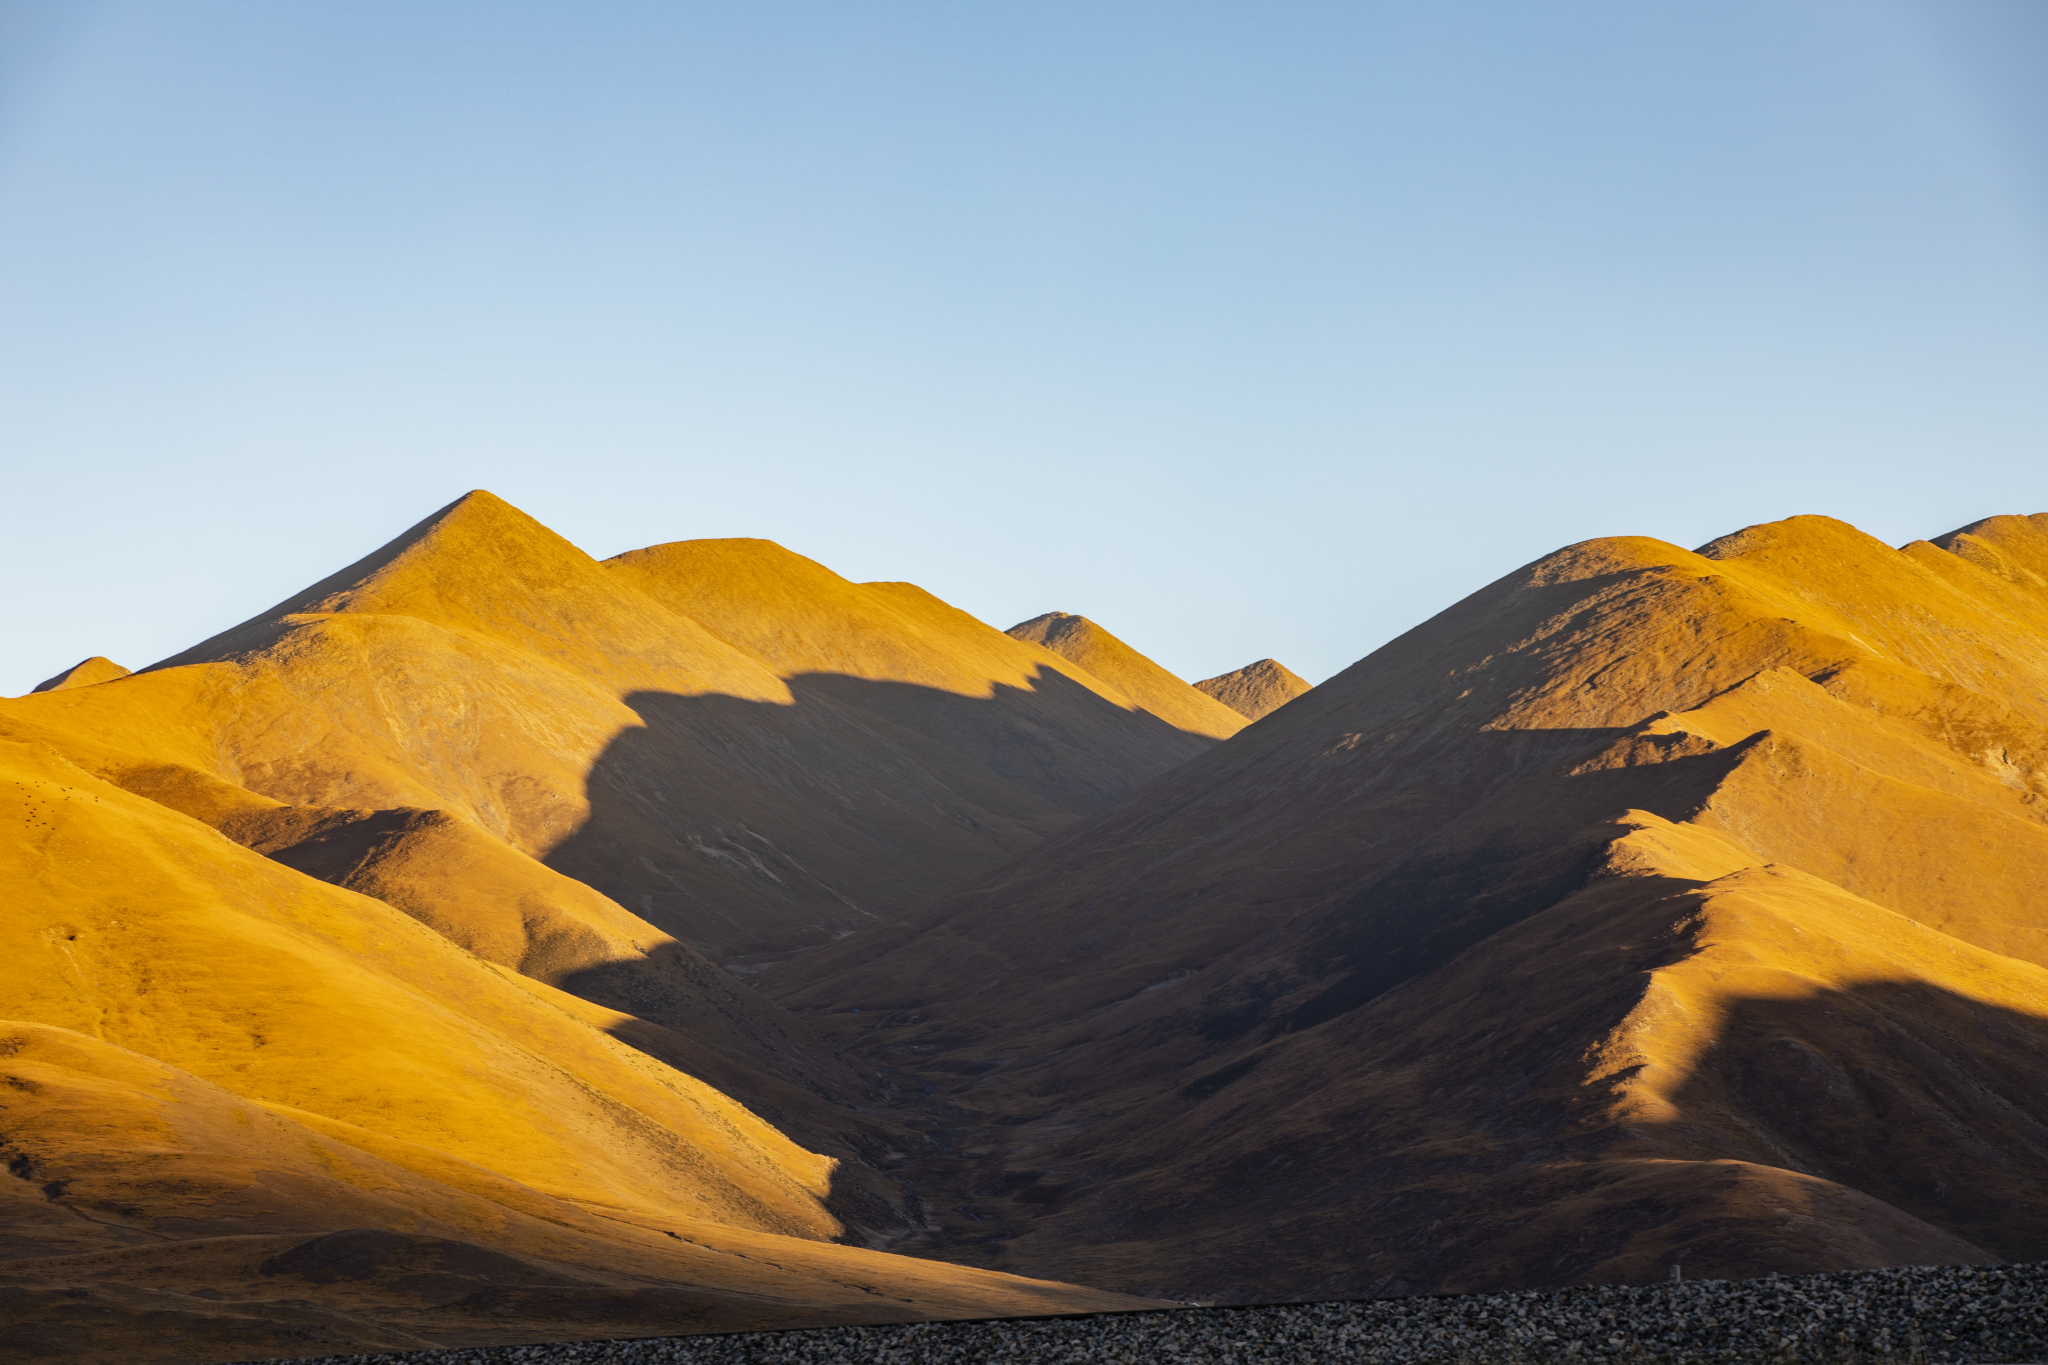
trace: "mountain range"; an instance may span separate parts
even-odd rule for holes
[[[272,610],[139,673],[93,658],[0,708],[11,839],[0,1054],[5,1342],[45,1353],[215,1360],[407,1345],[1419,1292],[2039,1257],[2048,1188],[2048,915],[2048,516],[1995,518],[1896,550],[1822,516],[1755,526],[1692,551],[1637,537],[1583,542],[1517,570],[1312,688],[1269,658],[1192,687],[1087,618],[1054,611],[1001,632],[907,584],[856,584],[766,540],[689,541],[597,561],[489,494],[473,493]]]

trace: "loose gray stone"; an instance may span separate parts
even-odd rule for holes
[[[1048,1362],[1215,1365],[1353,1361],[1390,1365],[1528,1365],[1601,1361],[1679,1365],[1780,1362],[1808,1365],[1961,1365],[2048,1360],[2048,1263],[1981,1267],[1919,1267],[1756,1279],[1257,1306],[685,1336],[327,1357],[298,1365],[788,1365],[967,1365]]]

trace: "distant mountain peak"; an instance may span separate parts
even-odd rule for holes
[[[1004,632],[1014,638],[1035,644],[1077,665],[1130,697],[1138,707],[1183,730],[1222,739],[1242,728],[1243,720],[1085,616],[1054,610],[1016,624]]]
[[[103,656],[92,656],[37,685],[31,693],[40,693],[88,686],[127,676],[132,671]]]
[[[1050,611],[1010,627],[1006,632],[1014,637],[1036,639],[1047,634],[1065,634],[1094,625],[1086,617],[1062,611]]]
[[[1194,683],[1195,688],[1252,720],[1258,719],[1310,690],[1313,686],[1273,659],[1265,658],[1237,670]]]

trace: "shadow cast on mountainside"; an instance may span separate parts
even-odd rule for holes
[[[1556,770],[1610,744],[1619,732],[1604,730],[1468,734],[1474,783],[1456,790],[1433,783],[1433,808],[1402,807],[1436,838],[1404,839],[1385,869],[1293,916],[1287,945],[1268,950],[1252,935],[1241,970],[1197,994],[1169,998],[1146,990],[1104,1002],[1035,994],[1005,1001],[963,1033],[916,998],[883,996],[872,974],[852,978],[867,994],[851,997],[881,1015],[860,1050],[869,1062],[921,1077],[928,1099],[905,1091],[902,1119],[934,1133],[974,1124],[967,1111],[984,1110],[979,1134],[924,1153],[916,1173],[937,1218],[918,1243],[922,1251],[1031,1274],[1071,1274],[1035,1253],[1018,1265],[999,1259],[1010,1240],[1046,1233],[1094,1204],[1087,1191],[1146,1165],[1167,1169],[1215,1145],[1179,1127],[1187,1107],[1212,1100],[1265,1113],[1280,1094],[1316,1094],[1333,1080],[1328,1061],[1309,1054],[1363,1007],[1452,963],[1466,951],[1570,898],[1595,878],[1626,810],[1646,809],[1680,819],[1698,809],[1742,755],[1738,750],[1685,755],[1645,768],[1577,770],[1559,793]],[[1161,1227],[1120,1227],[1117,1240],[1149,1241],[1199,1233],[1181,1215],[1222,1195],[1214,1228],[1268,1222],[1277,1167],[1317,1170],[1327,1164],[1330,1132],[1348,1124],[1320,1124],[1298,1146],[1255,1142],[1256,1158],[1208,1183],[1202,1198],[1180,1185],[1160,1202]],[[1087,898],[1075,923],[1049,916],[1031,919],[1027,947],[1046,956],[1040,974],[1063,990],[1087,989],[1091,963],[1127,933],[1157,936],[1156,903],[1177,894],[1168,877],[1139,871],[1147,906]],[[1063,1123],[1055,1096],[1127,1112],[1128,1123],[1076,1141],[1030,1134],[1040,1120]],[[1087,1036],[1035,1038],[1030,1059],[970,1062],[997,1032],[1028,1035],[1059,1018],[1088,1019]],[[1573,1008],[1622,1016],[1640,1000],[1637,977],[1626,972]],[[904,989],[930,999],[935,964],[898,950],[895,964]],[[1681,878],[1633,878],[1630,894],[1643,895],[1653,882],[1674,896],[1701,884]],[[1038,1150],[1029,1170],[1008,1171],[1002,1152],[1016,1145]],[[1518,1095],[1529,1082],[1493,1077],[1478,1086],[1498,1098]],[[1155,1286],[1156,1267],[1139,1278],[1103,1282]],[[1088,941],[1062,954],[1057,945],[1075,931]],[[1217,1285],[1182,1284],[1177,1288],[1213,1298]],[[1125,1021],[1102,1012],[1121,1006],[1139,1011]],[[1124,1039],[1122,1048],[1104,1053],[1097,1038]],[[1259,1293],[1284,1297],[1289,1287],[1274,1281]],[[1572,1032],[1599,1031],[1590,1017],[1570,1026]],[[1529,1040],[1547,1057],[1555,1036]],[[1458,1160],[1486,1164],[1484,1153],[1467,1150]],[[1669,964],[1660,958],[1634,964],[1635,971]],[[1055,1018],[1019,1015],[1020,1005]],[[1256,1074],[1250,1099],[1239,1089]],[[1013,1037],[997,1053],[1017,1051]]]
[[[1903,1265],[2048,1260],[2048,1097],[2029,1082],[2048,1043],[2048,1019],[1978,1001],[1922,982],[1871,981],[1795,999],[1737,996],[1663,1119],[1616,1107],[1631,1072],[1572,1082],[1571,1057],[1622,1022],[1642,994],[1625,981],[1566,1004],[1563,1029],[1530,1029],[1487,1047],[1416,1056],[1404,1028],[1381,1040],[1347,1033],[1347,1067],[1280,1063],[1265,1090],[1229,1111],[1190,1112],[1180,1125],[1147,1108],[1153,1141],[1091,1171],[1076,1169],[1072,1152],[1035,1158],[1060,1170],[1057,1186],[1028,1172],[974,1171],[973,1218],[916,1250],[1015,1273],[1074,1277],[1170,1297],[1246,1302],[1663,1282],[1676,1264],[1688,1278],[1736,1278]]]
[[[861,1246],[902,1238],[916,1222],[914,1202],[889,1174],[901,1136],[872,1113],[882,1096],[875,1077],[831,1050],[793,1018],[770,1008],[739,980],[675,943],[657,945],[639,961],[609,963],[569,973],[556,983],[560,989],[628,1016],[605,1029],[615,1039],[722,1092],[801,1146],[840,1161],[823,1203],[846,1228],[840,1242]]]
[[[2037,1082],[2041,1058],[2048,1055],[2048,1017],[1992,1004],[1923,981],[1874,980],[1794,998],[1764,997],[1739,999],[1675,1096],[1680,1113],[1700,1116],[1692,1125],[1670,1124],[1667,1141],[1694,1143],[1696,1125],[1710,1126],[1724,1155],[1784,1168],[1849,1187],[2011,1261],[2048,1260],[2048,1095]],[[1745,1115],[1739,1125],[1718,1116]]]
[[[1585,888],[1603,867],[1623,814],[1635,809],[1680,822],[1696,813],[1747,753],[1742,745],[1641,766],[1558,773],[1613,742],[1616,731],[1470,732],[1459,740],[1464,770],[1447,774],[1443,764],[1342,795],[1359,813],[1352,818],[1328,801],[1319,824],[1245,842],[1290,871],[1311,894],[1247,905],[1242,887],[1256,895],[1260,867],[1199,865],[1182,890],[1168,861],[1106,895],[1091,886],[1086,902],[1089,957],[1115,951],[1122,935],[1157,933],[1156,915],[1136,901],[1205,896],[1222,906],[1217,919],[1240,918],[1258,932],[1211,936],[1216,956],[1172,963],[1192,976],[1233,957],[1237,962],[1191,995],[1186,1024],[1228,1070],[1191,1081],[1211,1093],[1257,1064],[1227,1055],[1237,1048],[1314,1028],[1356,1010]],[[1316,886],[1305,876],[1307,841],[1341,849],[1347,861]],[[1056,916],[1033,921],[1035,942],[1056,933]],[[907,996],[872,1003],[913,1009],[925,1003]],[[1235,823],[1240,833],[1262,816],[1249,808]],[[1058,960],[1080,980],[1088,970],[1069,962],[1079,949]],[[1198,939],[1183,923],[1181,941]]]
[[[614,736],[587,776],[588,819],[542,860],[611,897],[672,935],[722,960],[799,951],[891,916],[1001,863],[1215,743],[1118,704],[1047,668],[1026,689],[999,684],[983,699],[917,685],[817,674],[789,678],[794,705],[644,691],[624,698],[644,723]]]
[[[1384,873],[1319,913],[1311,923],[1303,963],[1345,963],[1347,974],[1292,1010],[1280,1025],[1289,1031],[1307,1028],[1347,1012],[1444,963],[1587,886],[1606,859],[1615,828],[1607,823],[1629,810],[1642,810],[1676,822],[1691,818],[1747,755],[1746,743],[1653,764],[1578,772],[1559,778],[1548,772],[1522,770],[1534,789],[1517,793],[1511,783],[1446,828],[1452,847],[1425,845]],[[1589,753],[1614,740],[1616,731],[1543,732],[1585,738],[1573,754]]]
[[[1251,941],[1231,975],[1161,1014],[1151,992],[1095,1005],[1076,996],[1063,1016],[1088,1020],[1085,1036],[1034,1039],[1029,1055],[957,1075],[948,1068],[987,1045],[989,999],[917,1002],[915,961],[901,972],[905,997],[885,999],[871,976],[861,1003],[896,1010],[871,1029],[866,1054],[922,1075],[956,1127],[964,1105],[984,1111],[978,1130],[961,1126],[950,1168],[929,1181],[942,1213],[921,1250],[1020,1273],[1069,1275],[1177,1297],[1267,1298],[1502,1288],[1661,1277],[1675,1261],[1715,1277],[2048,1254],[2048,1097],[2025,1085],[2048,1046],[2048,1019],[1971,999],[1928,982],[1873,980],[1796,999],[1733,998],[1673,1094],[1673,1116],[1587,1117],[1622,1101],[1621,1074],[1587,1085],[1585,1063],[1641,1003],[1651,973],[1691,955],[1692,878],[1599,875],[1605,853],[1632,808],[1680,822],[1695,814],[1764,736],[1704,752],[1653,736],[1672,756],[1643,766],[1598,766],[1586,758],[1622,735],[1606,731],[1467,736],[1470,782],[1457,791],[1420,776],[1427,800],[1400,799],[1412,831],[1368,876],[1290,916],[1292,945],[1266,950]],[[1120,882],[1116,899],[1088,887],[1085,957],[1056,947],[1075,927],[1054,913],[1032,919],[1028,937],[1070,995],[1122,933],[1159,933]],[[1578,950],[1616,956],[1531,977],[1503,995],[1494,979],[1557,928],[1533,922],[1555,908],[1595,929]],[[1123,1111],[1124,1119],[1078,1135],[1061,1129],[1072,1105]],[[1179,893],[1166,875],[1133,873],[1154,905]],[[1607,900],[1642,912],[1598,930]],[[1086,1259],[1063,1270],[1056,1257],[1080,1237]],[[1028,1170],[1003,1167],[1005,1146],[1031,1152]],[[1251,1248],[1232,1229],[1271,1229]],[[1357,798],[1384,812],[1381,791]]]
[[[1379,1252],[1388,1266],[1407,1256],[1419,1272],[1406,1281],[1452,1291],[1662,1281],[1676,1265],[1690,1278],[1737,1278],[1843,1269],[2048,1259],[2048,1096],[2030,1081],[2048,1044],[2048,1018],[1994,1005],[1922,981],[1872,980],[1795,997],[1747,996],[1726,1001],[1722,1024],[1670,1098],[1674,1109],[1663,1119],[1630,1118],[1589,1134],[1579,1149],[1512,1140],[1515,1126],[1491,1117],[1502,1142],[1489,1175],[1460,1189],[1440,1179],[1423,1183],[1402,1206],[1408,1217],[1443,1219],[1443,1227]]]
[[[999,685],[985,698],[833,674],[788,679],[794,705],[644,691],[625,698],[643,723],[614,737],[589,771],[587,821],[543,859],[717,961],[770,962],[879,922],[1009,860],[1067,825],[1216,742],[1119,706],[1056,670],[1041,669],[1028,689]],[[848,1061],[729,972],[676,945],[652,945],[641,960],[572,971],[558,987],[636,1018],[611,1030],[621,1041],[713,1084],[805,1146],[841,1159],[827,1205],[860,1244],[903,1237],[917,1222],[916,1197],[896,1185],[901,1133],[856,1111],[879,1100],[877,1077]]]

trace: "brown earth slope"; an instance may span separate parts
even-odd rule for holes
[[[1257,661],[1240,669],[1197,682],[1192,686],[1252,720],[1258,719],[1310,690],[1312,686],[1272,658]]]
[[[864,1056],[924,1079],[930,1202],[960,1207],[923,1244],[954,1259],[1194,1297],[1274,1298],[1641,1279],[1677,1262],[1702,1275],[2048,1255],[2048,1102],[2037,1083],[2048,1015],[2048,516],[1997,518],[1895,550],[1825,517],[1758,526],[1691,552],[1645,538],[1585,542],[1508,575],[1204,755],[923,912],[769,971],[763,986]]]

